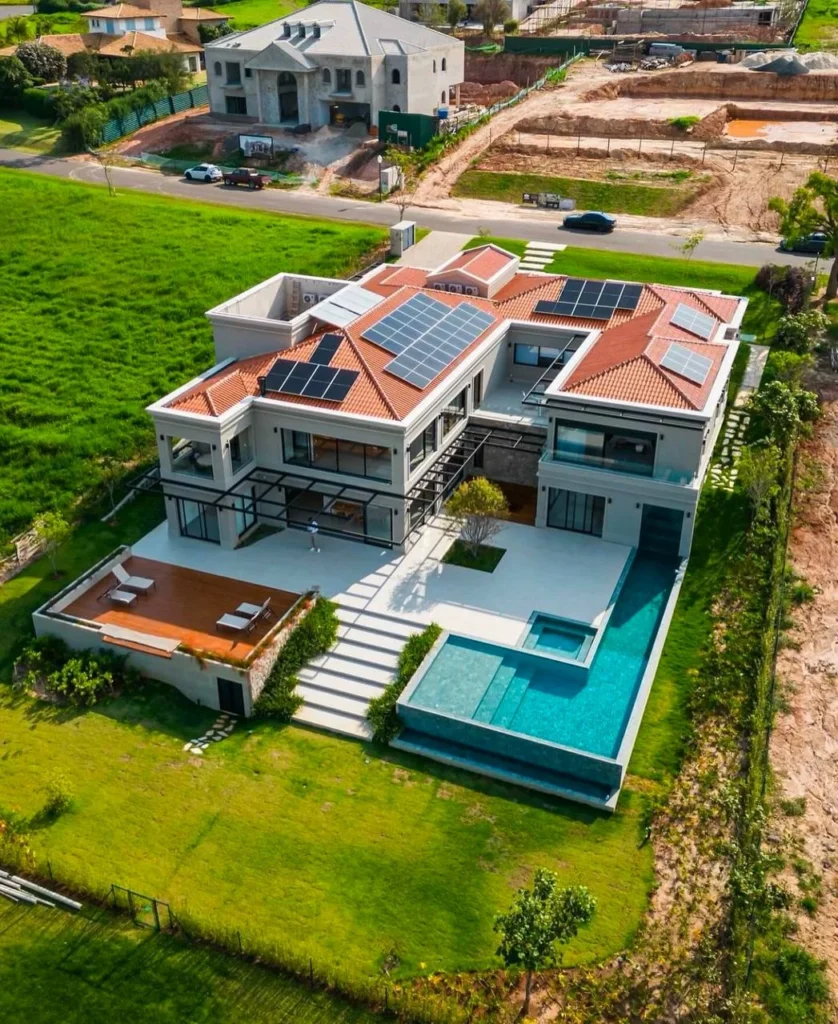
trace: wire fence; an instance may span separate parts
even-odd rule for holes
[[[191,109],[209,105],[208,86],[203,85],[194,89],[169,96],[154,103],[121,117],[116,117],[106,122],[102,131],[102,142],[110,143],[162,118]]]
[[[170,158],[160,154],[143,152],[133,158],[146,166],[155,167],[164,172],[177,173],[182,173],[195,165],[195,160],[181,160]],[[259,173],[271,179],[274,183],[297,186],[314,181],[314,177],[268,170],[259,168]],[[222,172],[235,169],[238,165],[232,165],[217,163],[215,164]]]

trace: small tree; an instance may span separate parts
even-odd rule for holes
[[[497,534],[502,527],[502,523],[509,515],[508,503],[501,489],[483,477],[477,477],[462,483],[446,504],[446,512],[459,523],[461,531],[461,538],[473,555],[477,554],[480,547]]]
[[[510,17],[510,9],[505,0],[481,0],[474,8],[474,16],[482,24],[485,35],[493,39],[496,26],[505,23]]]
[[[405,211],[410,205],[417,189],[419,181],[415,158],[412,153],[392,146],[384,154],[385,159],[389,165],[399,167],[400,179],[398,188],[392,194],[400,213],[400,219],[404,219]]]
[[[745,448],[739,461],[738,470],[738,477],[747,491],[754,507],[755,513],[759,513],[765,503],[777,491],[780,462],[780,452],[774,445],[750,445]]]
[[[817,397],[814,393],[792,386],[780,380],[775,380],[766,384],[750,398],[749,409],[761,423],[765,432],[772,443],[782,448],[796,437],[803,423],[815,419],[819,413]]]
[[[419,4],[418,11],[418,17],[420,22],[428,27],[432,27],[444,24],[445,20],[440,4],[431,0],[424,0]]]
[[[580,927],[589,922],[595,910],[596,902],[585,886],[558,887],[558,879],[555,873],[539,868],[535,874],[532,890],[518,889],[510,912],[496,916],[493,929],[503,936],[497,952],[507,967],[522,967],[526,973],[524,1004],[522,1010],[523,1016],[528,1016],[534,970],[555,965],[561,958],[561,953],[555,949],[556,943],[565,944],[576,935]]]
[[[820,310],[808,310],[783,316],[779,322],[775,341],[780,348],[800,354],[805,354],[811,351],[829,326],[829,319]]]
[[[816,171],[811,173],[804,186],[796,189],[789,202],[777,196],[769,199],[768,207],[780,215],[780,232],[788,239],[796,241],[813,232],[823,232],[828,239],[823,256],[828,258],[838,254],[838,180],[824,173]],[[826,291],[826,299],[835,298],[838,293],[838,260],[833,260]]]
[[[705,237],[705,232],[702,230],[696,230],[689,234],[682,244],[674,245],[674,248],[684,256],[689,261],[698,247]]]
[[[67,68],[67,62],[63,53],[55,47],[34,41],[22,43],[17,49],[16,55],[33,77],[40,78],[48,82],[53,82],[65,76]]]
[[[46,512],[36,518],[32,528],[36,538],[43,547],[51,565],[53,576],[58,576],[57,563],[57,555],[60,547],[70,534],[70,525],[58,512]]]
[[[22,92],[33,85],[33,78],[20,60],[15,56],[0,57],[0,105],[6,105],[13,106]]]
[[[112,515],[116,510],[115,493],[116,487],[123,473],[123,465],[118,459],[111,455],[104,455],[100,462],[100,466],[103,484],[106,490],[110,504]]]
[[[6,41],[9,45],[15,42],[25,42],[29,37],[29,23],[26,16],[15,16],[5,20]]]
[[[450,0],[446,13],[446,20],[452,31],[467,17],[468,10],[466,5],[460,0]]]

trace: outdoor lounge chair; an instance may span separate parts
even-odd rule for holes
[[[240,604],[235,614],[226,613],[216,622],[216,627],[249,632],[255,625],[259,618],[270,612],[269,606],[271,598],[267,598],[262,605],[255,605],[247,603]]]
[[[240,615],[225,613],[216,623],[216,628],[225,628],[237,631],[243,631],[251,629],[251,619]]]
[[[126,571],[121,564],[117,564],[112,569],[113,574],[119,582],[120,587],[130,591],[135,591],[139,593],[147,593],[156,585],[153,579],[130,575]]]
[[[262,605],[257,605],[245,602],[240,604],[237,608],[235,614],[247,617],[257,619],[263,616],[267,617],[274,614],[270,606],[270,597],[265,600]]]
[[[137,600],[137,594],[133,592],[121,590],[118,586],[107,591],[106,597],[115,603],[130,606]]]

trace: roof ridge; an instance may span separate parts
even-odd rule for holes
[[[369,380],[371,380],[375,390],[395,420],[400,419],[399,414],[379,383],[376,376],[355,342],[348,331],[342,331],[344,339],[348,341],[365,372]]]
[[[364,47],[366,55],[372,55],[367,37],[363,27],[359,13],[357,9],[357,4],[356,0],[350,0],[350,3]]]

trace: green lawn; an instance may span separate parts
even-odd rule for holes
[[[110,197],[105,189],[0,168],[0,216],[5,242],[0,248],[0,275],[4,282],[0,342],[0,541],[26,525],[45,508],[67,509],[98,485],[97,459],[105,452],[130,460],[153,450],[153,430],[144,407],[213,364],[212,335],[204,314],[211,306],[284,269],[335,277],[361,262],[386,236],[380,228],[217,208],[213,205],[129,192]]]
[[[777,322],[782,313],[780,303],[755,286],[756,269],[752,267],[683,258],[639,255],[603,250],[569,246],[565,251],[557,253],[553,261],[545,268],[546,272],[597,278],[614,278],[649,283],[687,285],[720,290],[728,294],[742,295],[750,299],[742,330],[757,335],[760,341],[771,338],[776,329]],[[488,236],[471,238],[466,249],[492,242],[519,255],[525,254],[526,242],[515,239]]]
[[[455,540],[442,559],[445,564],[450,564],[485,572],[492,573],[507,550],[489,545],[480,545],[475,555],[462,540]]]
[[[95,1024],[128,1019],[134,1024],[265,1024],[371,1024],[380,1018],[267,970],[212,950],[142,928],[98,908],[87,907],[77,914],[37,907],[29,908],[0,900],[0,1020],[7,1024]]]
[[[835,44],[838,40],[838,2],[834,0],[808,0],[803,17],[794,37],[794,44],[802,50],[816,50],[822,47]]]
[[[23,17],[30,41],[34,39],[40,34],[83,33],[89,30],[88,22],[78,13],[64,11],[47,15],[35,14]],[[12,45],[16,46],[19,42],[17,36],[11,40],[7,40],[8,28],[8,20],[0,20],[0,46]]]
[[[46,153],[59,151],[61,130],[53,122],[40,119],[22,111],[0,110],[0,147],[14,148],[32,152]]]
[[[258,26],[273,20],[281,18],[305,5],[305,3],[294,0],[234,0],[232,2],[211,7],[213,10],[230,15],[232,19],[232,27],[237,31]]]
[[[599,210],[607,212],[666,217],[676,214],[691,202],[696,193],[694,188],[676,185],[655,186],[622,182],[608,182],[508,172],[496,172],[481,170],[468,170],[457,181],[452,191],[455,196],[520,204],[523,192],[551,192],[574,198],[579,208]]]

